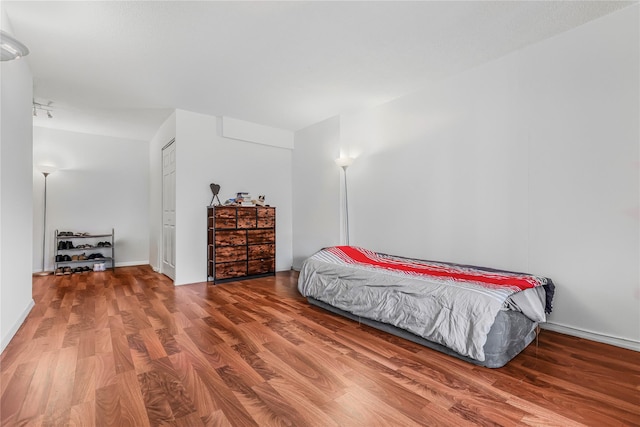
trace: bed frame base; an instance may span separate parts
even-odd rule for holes
[[[428,340],[392,325],[361,317],[335,307],[310,297],[306,297],[309,303],[323,309],[377,329],[408,340],[432,349],[455,357],[473,364],[489,368],[500,368],[522,351],[536,338],[537,323],[533,322],[521,313],[514,311],[500,311],[489,333],[484,347],[485,355],[485,361],[472,359],[442,345]]]

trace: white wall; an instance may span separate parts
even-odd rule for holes
[[[304,260],[322,247],[332,246],[340,243],[340,192],[336,190],[340,184],[341,169],[333,161],[340,156],[340,121],[337,116],[297,132],[295,136],[295,148],[293,152],[293,170],[292,174],[293,186],[293,267],[299,270]]]
[[[229,117],[221,117],[221,135],[226,138],[242,140],[248,142],[252,142],[284,148],[294,149],[294,133],[290,131],[271,127]]]
[[[212,116],[177,110],[174,119],[168,119],[175,121],[176,157],[176,285],[206,281],[206,226],[206,208],[211,200],[210,182],[221,184],[220,201],[234,197],[236,192],[247,191],[254,195],[265,194],[267,203],[276,207],[276,271],[289,270],[292,264],[292,221],[291,150],[283,148],[225,138],[221,132],[220,119]],[[161,184],[153,187],[151,211],[161,213]],[[159,141],[151,144],[151,157],[160,156],[160,151],[167,138],[158,137]],[[159,223],[151,228],[153,246],[161,241],[161,227]],[[161,180],[161,164],[151,164],[151,179]],[[166,135],[172,134],[173,128],[165,123]]]
[[[33,306],[31,268],[32,238],[32,118],[31,114],[32,86],[32,75],[26,60],[1,62],[0,70],[0,262],[0,352],[4,349],[14,335]],[[10,25],[3,11],[2,18],[2,29],[11,33]]]
[[[349,169],[351,243],[390,253],[525,271],[550,277],[557,283],[556,305],[548,326],[562,331],[640,350],[640,321],[639,128],[639,5],[635,5],[580,27],[371,110],[340,118],[341,149],[358,159]],[[320,177],[302,172],[318,160],[302,157],[296,186],[310,185]],[[325,224],[327,228],[314,233],[336,233]],[[324,152],[331,151],[331,142],[325,142]],[[331,179],[329,169],[323,179]]]
[[[100,234],[110,233],[114,227],[116,244],[115,248],[116,266],[148,264],[149,244],[148,234],[149,202],[149,189],[148,142],[36,127],[33,136],[33,201],[34,207],[33,230],[33,271],[40,271],[42,264],[43,175],[35,169],[42,164],[51,164],[60,168],[47,178],[47,241],[45,257],[45,270],[52,270],[56,242],[54,238],[55,230],[85,232]]]

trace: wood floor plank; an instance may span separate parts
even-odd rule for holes
[[[34,308],[0,357],[0,422],[3,426],[269,426],[273,425],[320,426],[500,425],[563,426],[640,426],[640,358],[637,352],[547,331],[506,366],[499,369],[482,368],[311,306],[298,292],[296,272],[279,273],[275,276],[221,285],[202,283],[175,287],[167,277],[154,272],[147,266],[118,268],[114,271],[33,278]]]
[[[134,371],[127,371],[117,375],[119,376],[117,383],[121,401],[121,415],[122,425],[129,425],[139,427],[146,427],[150,426],[150,421],[146,414],[146,410],[143,401],[143,397],[137,375]]]
[[[93,357],[78,358],[77,364],[75,372],[74,385],[71,404],[76,405],[86,402],[91,402],[95,401],[96,377],[96,356],[91,356]]]
[[[72,406],[70,410],[68,425],[70,427],[81,427],[90,426],[94,424],[95,416],[95,400],[92,400]]]
[[[117,426],[122,425],[120,398],[117,381],[114,381],[113,384],[108,385],[108,386],[96,389],[95,412],[95,426],[102,427]]]
[[[196,373],[186,352],[181,352],[169,357],[179,379],[187,392],[192,399],[193,404],[199,417],[204,417],[220,409],[219,408],[209,393],[205,385]]]
[[[116,374],[115,361],[112,352],[95,353],[95,367],[96,389],[103,388],[116,383]]]
[[[13,374],[9,383],[0,400],[0,421],[3,425],[10,417],[15,417],[18,413],[28,398],[27,393],[30,387],[33,376],[38,363],[36,361],[32,361],[19,365]]]
[[[158,336],[154,330],[150,328],[145,328],[140,330],[140,335],[143,341],[148,353],[150,358],[155,360],[161,358],[168,356]]]
[[[112,338],[113,356],[114,357],[116,373],[120,373],[135,369],[135,367],[129,346],[128,340],[126,335],[112,334]]]
[[[77,367],[77,355],[78,351],[77,347],[67,347],[60,349],[55,370],[55,374],[53,380],[53,387],[50,392],[48,401],[43,420],[43,425],[62,425],[66,424],[70,415],[70,410],[73,400],[73,393],[75,381],[75,375]]]
[[[45,352],[39,360],[34,376],[38,381],[31,381],[30,386],[26,394],[27,397],[24,402],[20,411],[19,417],[17,419],[21,422],[25,422],[29,420],[33,420],[44,414],[54,380],[55,368],[57,366],[59,351],[52,352]]]

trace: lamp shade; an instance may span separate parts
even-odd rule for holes
[[[345,168],[353,164],[354,160],[352,157],[341,157],[337,159],[336,158],[335,163],[340,167]]]
[[[37,170],[44,174],[50,174],[58,170],[59,169],[55,166],[49,165],[38,165],[37,168]]]

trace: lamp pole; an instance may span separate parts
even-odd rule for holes
[[[342,168],[344,173],[344,196],[345,211],[344,215],[345,221],[344,220],[345,234],[345,242],[348,247],[350,245],[349,236],[349,220],[348,197],[347,172],[347,168],[353,163],[354,159],[350,157],[341,157],[335,160],[335,162],[338,166]]]
[[[46,228],[47,216],[47,177],[57,169],[53,168],[55,167],[45,166],[40,167],[42,173],[44,177],[44,190],[43,213],[43,225],[42,248],[42,271],[36,275],[45,276],[51,274],[51,272],[45,270],[45,263],[46,241],[46,236],[47,232]]]
[[[350,235],[349,230],[349,219],[348,196],[347,173],[348,164],[341,167],[344,172],[344,180],[345,202],[345,242],[348,247],[350,245],[349,236]]]

